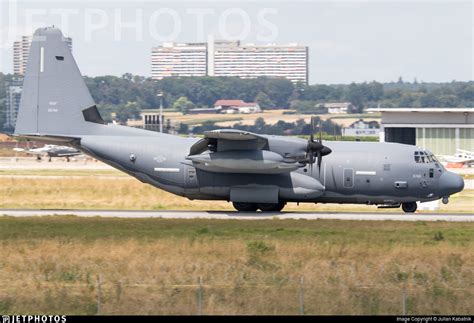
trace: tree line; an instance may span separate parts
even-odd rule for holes
[[[241,79],[237,77],[170,77],[159,81],[127,73],[120,77],[112,76],[84,77],[85,81],[105,120],[109,122],[113,119],[123,122],[130,118],[139,118],[140,110],[159,108],[161,99],[164,108],[212,107],[218,99],[239,99],[249,102],[258,102],[263,109],[283,108],[282,109],[292,108],[304,113],[317,113],[322,102],[350,102],[354,108],[351,112],[360,112],[367,108],[380,106],[385,108],[404,107],[474,107],[474,82],[425,83],[421,82],[404,82],[401,78],[396,82],[389,83],[371,82],[332,85],[314,84],[316,85],[294,84],[287,79],[261,77],[253,79]],[[5,119],[6,94],[5,85],[12,79],[12,75],[0,73],[0,127],[4,127]],[[163,93],[163,97],[159,97],[158,93]]]
[[[371,82],[331,85],[317,84],[313,85],[295,84],[284,78],[273,78],[261,77],[254,79],[242,79],[235,77],[171,77],[159,80],[126,74],[121,77],[106,76],[102,77],[85,78],[92,95],[99,105],[108,106],[118,106],[126,109],[131,103],[135,103],[137,109],[151,109],[160,107],[160,98],[156,94],[163,93],[163,108],[177,108],[184,107],[183,110],[193,107],[203,108],[212,107],[218,99],[239,99],[249,102],[257,102],[264,109],[279,108],[283,109],[292,108],[301,112],[316,113],[322,102],[350,102],[354,109],[349,112],[359,113],[365,109],[380,106],[386,108],[405,107],[409,108],[438,107],[474,107],[474,82],[425,83],[411,82],[404,82],[401,78],[396,82],[389,83]],[[134,106],[128,108],[133,111]]]
[[[246,125],[239,123],[237,123],[228,128],[251,132],[259,134],[276,135],[310,136],[312,128],[310,123],[306,123],[305,119],[299,119],[294,122],[285,122],[283,119],[274,124],[267,124],[263,117],[258,117],[255,121],[253,125]],[[331,120],[322,120],[317,116],[314,123],[318,125],[318,129],[314,129],[315,133],[319,131],[319,124],[322,133],[336,136],[341,135],[341,126],[335,123]],[[215,122],[211,121],[206,121],[201,125],[194,127],[192,131],[195,134],[202,134],[206,131],[216,130],[222,127],[215,126]],[[187,126],[183,129],[178,129],[178,133],[188,134]]]

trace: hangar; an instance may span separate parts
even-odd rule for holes
[[[415,145],[430,150],[436,155],[452,155],[459,149],[474,151],[474,108],[377,108],[375,109],[368,109],[368,112],[381,112],[382,116],[380,136],[380,142],[394,142]]]

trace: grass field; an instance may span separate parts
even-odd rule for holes
[[[192,125],[197,125],[208,120],[216,121],[216,125],[223,127],[228,127],[233,125],[238,122],[244,125],[253,125],[256,119],[260,117],[264,118],[267,124],[274,124],[283,119],[286,122],[294,122],[299,119],[303,119],[307,122],[310,122],[311,116],[310,114],[298,114],[295,110],[281,109],[276,110],[266,110],[261,113],[253,114],[239,114],[235,115],[223,114],[200,114],[184,115],[178,112],[172,112],[164,113],[164,118],[169,119],[176,123],[184,123]],[[365,121],[370,121],[375,120],[380,121],[380,114],[346,114],[342,115],[322,114],[323,115],[318,115],[322,120],[333,119],[334,122],[343,126],[347,126],[363,117]],[[283,114],[294,111],[296,114]]]
[[[4,134],[1,134],[0,132],[0,142],[7,141],[11,140],[11,138]]]
[[[302,294],[306,314],[402,314],[404,293],[406,314],[472,314],[474,294],[474,227],[470,223],[420,222],[414,223],[317,220],[267,220],[261,221],[80,218],[70,216],[36,218],[20,218],[0,217],[0,313],[21,314],[58,313],[81,314],[197,314],[200,307],[203,314],[299,314]],[[201,277],[202,289],[196,284]]]
[[[0,176],[43,176],[46,178],[49,176],[75,176],[98,177],[129,177],[129,175],[115,169],[78,169],[70,168],[72,169],[62,168],[63,169],[55,168],[51,168],[49,169],[0,169]]]
[[[103,170],[89,171],[44,170],[28,173],[28,170],[7,170],[2,173],[22,175],[18,177],[12,176],[0,177],[0,208],[37,208],[70,209],[115,209],[158,210],[162,209],[179,210],[233,210],[232,204],[223,201],[192,201],[182,197],[176,196],[140,182],[128,176],[122,176],[114,170]],[[319,204],[303,203],[298,206],[294,203],[289,203],[284,210],[305,211],[350,211],[377,212],[376,206],[355,205]],[[448,205],[440,204],[439,212],[455,212],[472,213],[474,208],[474,190],[466,190],[451,197]],[[402,212],[398,209],[385,209],[384,212]],[[23,178],[28,174],[32,174],[33,178]],[[52,175],[61,176],[52,178],[46,175]],[[63,175],[70,175],[75,177],[67,177]]]

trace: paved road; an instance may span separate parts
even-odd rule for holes
[[[428,213],[407,214],[401,213],[386,213],[382,212],[366,213],[330,212],[293,212],[271,213],[260,213],[254,212],[242,213],[231,211],[145,211],[99,210],[20,210],[0,209],[0,215],[5,215],[19,217],[35,216],[58,215],[74,215],[82,217],[92,217],[96,216],[105,217],[134,218],[157,218],[180,219],[194,219],[198,218],[213,219],[261,220],[262,219],[306,219],[310,220],[323,219],[354,220],[358,220],[381,221],[385,220],[400,221],[437,221],[460,222],[474,222],[474,214],[450,214]]]

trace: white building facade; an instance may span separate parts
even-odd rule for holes
[[[207,75],[207,43],[165,43],[161,46],[152,48],[151,59],[151,74],[153,79],[162,79],[166,77],[177,76],[203,76]]]
[[[242,78],[255,78],[263,76],[270,77],[283,77],[288,79],[295,83],[300,82],[308,84],[308,47],[293,44],[287,45],[255,45],[251,44],[242,46],[238,43],[228,43],[214,46],[213,58],[214,64],[214,76],[236,76]]]
[[[151,60],[152,78],[157,79],[172,76],[234,76],[242,78],[255,78],[263,76],[270,77],[284,77],[295,83],[300,82],[308,84],[308,47],[295,44],[281,45],[272,44],[264,45],[241,45],[239,41],[215,41],[211,39],[206,43],[166,43],[152,49]]]

